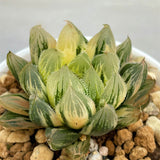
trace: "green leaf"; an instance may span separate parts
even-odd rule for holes
[[[55,150],[59,150],[70,145],[76,141],[77,141],[77,140],[80,136],[80,134],[75,132],[75,131],[65,128],[47,128],[45,133],[46,133],[47,140],[48,144],[52,150],[57,151]]]
[[[28,63],[27,61],[20,57],[16,55],[11,52],[10,51],[7,55],[7,64],[9,69],[13,75],[16,79],[18,81],[19,80],[18,76],[23,67]]]
[[[83,53],[82,53],[75,57],[76,58],[72,60],[68,66],[71,71],[72,69],[72,72],[76,74],[78,77],[82,78],[86,70],[89,69],[90,65],[91,67],[91,63],[88,56],[84,51]]]
[[[119,107],[119,106],[124,100],[126,96],[127,92],[127,87],[124,81],[118,73],[115,73],[107,82],[103,93],[100,100],[100,105],[104,105],[105,103],[113,105],[115,109]]]
[[[38,64],[38,60],[40,56],[42,51],[50,48],[55,48],[56,46],[56,40],[47,32],[40,26],[42,25],[37,25],[33,27],[32,28],[30,32],[29,47],[30,47],[31,59],[33,64]]]
[[[135,95],[145,81],[146,80],[147,72],[147,65],[145,61],[144,60],[140,63],[128,63],[123,66],[122,67],[120,71],[120,73],[122,77],[126,83],[127,84],[127,88],[128,90],[126,99]]]
[[[93,65],[96,71],[100,77],[103,82],[105,83],[111,78],[114,73],[118,73],[119,69],[119,63],[120,63],[118,58],[116,54],[109,53],[106,55],[107,54],[103,54],[95,56],[95,57],[92,62]]]
[[[0,96],[0,106],[1,106],[6,109],[12,112],[23,115],[27,116],[28,114],[29,109],[29,105],[28,98],[27,99],[26,95],[18,93],[19,94],[9,94]]]
[[[68,88],[70,86],[71,86],[78,91],[85,94],[87,91],[86,87],[83,82],[78,79],[78,77],[71,72],[68,68],[67,66],[63,66],[60,70],[57,71],[52,73],[48,78],[47,83],[47,92],[50,104],[53,106],[51,107],[55,107],[55,106],[60,100]]]
[[[91,68],[87,70],[83,78],[83,79],[86,84],[88,88],[88,93],[90,98],[94,101],[96,105],[98,105],[100,97],[104,90],[104,85],[102,81],[95,70],[94,69],[93,67],[89,67]]]
[[[128,105],[124,105],[120,107],[116,110],[116,113],[118,117],[118,123],[117,128],[123,128],[129,126],[129,125],[138,121],[140,117],[140,109],[139,109],[136,107]]]
[[[88,122],[89,118],[95,114],[96,110],[94,102],[87,96],[79,92],[78,92],[71,87],[69,87],[66,92],[63,96],[60,102],[56,107],[56,114],[60,117],[61,121],[71,128],[75,129],[79,129],[83,127]]]
[[[39,74],[38,70],[36,66],[30,63],[26,65],[22,70],[19,75],[19,78],[20,84],[22,88],[28,95],[32,95],[33,94],[38,95],[38,96],[46,101],[48,101],[47,99],[46,92],[46,88],[43,82],[42,81],[41,76]]]
[[[88,55],[89,55],[90,59],[91,59],[96,55],[106,53],[114,53],[115,55],[116,51],[116,47],[114,37],[109,25],[105,24],[102,30],[93,37],[88,43],[86,50]]]
[[[59,156],[60,160],[82,160],[86,159],[87,155],[88,150],[89,152],[90,141],[90,137],[89,137],[84,141],[77,141],[73,144],[67,147],[62,149],[61,155],[60,158]]]
[[[67,22],[67,23],[62,30],[59,36],[57,44],[57,49],[61,51],[64,55],[63,64],[69,64],[76,56],[77,55],[81,53],[85,50],[87,41],[81,32],[77,29],[75,25],[68,21]]]
[[[50,107],[49,104],[37,97],[38,96],[31,95],[29,101],[30,105],[29,112],[29,116],[31,121],[40,126],[47,127],[55,127],[62,126],[62,124],[58,117],[53,109],[53,108]]]
[[[132,46],[131,41],[129,37],[127,37],[127,39],[121,44],[117,47],[117,54],[120,60],[120,64],[121,66],[127,62],[128,62],[131,54]]]
[[[106,104],[105,106],[98,111],[97,111],[95,115],[91,117],[88,124],[84,127],[83,128],[81,132],[80,133],[82,134],[94,136],[101,136],[105,134],[106,134],[111,131],[116,127],[117,123],[117,115],[116,115],[114,107],[110,105]]]
[[[151,88],[152,90],[155,84],[155,81],[151,79],[147,79],[142,85],[138,92],[132,97],[128,99],[123,103],[126,105],[128,105],[126,104],[131,105],[136,107],[140,107],[138,108],[145,106],[143,105],[147,104],[150,99],[149,96],[149,92],[150,94]]]
[[[44,51],[41,54],[40,59],[39,57],[38,67],[39,73],[40,73],[42,77],[44,82],[46,83],[47,81],[48,76],[53,72],[59,70],[62,66],[61,59],[62,55],[63,54],[59,52],[55,49],[48,49]]]
[[[26,116],[20,115],[15,113],[9,112],[11,111],[7,111],[3,113],[0,117],[0,125],[2,125],[2,126],[10,129],[11,130],[27,129],[32,129],[39,128],[41,127],[30,121],[30,119]]]

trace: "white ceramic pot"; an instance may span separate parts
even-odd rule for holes
[[[156,60],[153,58],[148,54],[140,50],[135,48],[136,47],[132,47],[132,54],[136,56],[140,56],[145,57],[145,59],[148,63],[157,68],[160,70],[160,63]],[[16,55],[17,55],[24,58],[28,60],[30,60],[29,48],[26,48],[16,53]],[[0,64],[0,76],[1,76],[8,71],[8,66],[7,68],[6,60],[5,60],[1,63]],[[117,42],[116,42],[117,45],[121,43]],[[90,39],[89,37],[88,39]]]

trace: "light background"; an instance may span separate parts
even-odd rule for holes
[[[102,28],[102,24],[109,24],[111,27],[114,34],[116,40],[121,41],[125,40],[128,35],[131,38],[133,46],[149,54],[160,62],[160,0],[0,0],[0,62],[5,59],[6,55],[9,50],[15,53],[20,50],[28,46],[29,34],[30,28],[35,25],[40,24],[50,33],[55,37],[58,37],[60,31],[65,24],[65,20],[70,20],[81,30],[84,35],[88,36],[92,36],[98,32]]]

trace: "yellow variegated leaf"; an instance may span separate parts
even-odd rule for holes
[[[61,56],[62,58],[62,53],[59,52],[55,49],[48,49],[44,51],[41,54],[40,59],[39,57],[38,67],[39,73],[40,73],[42,77],[44,82],[46,83],[47,81],[48,76],[53,72],[58,70],[62,67]]]
[[[56,46],[56,40],[47,32],[40,26],[42,25],[37,25],[33,27],[32,28],[30,32],[29,46],[30,46],[31,59],[33,64],[38,64],[38,60],[42,51],[50,48],[55,48]]]
[[[1,106],[6,109],[12,112],[23,115],[28,116],[29,114],[28,115],[29,107],[29,102],[27,97],[23,94],[19,94],[21,93],[17,94],[9,94],[0,96],[0,106]]]
[[[118,73],[115,73],[107,82],[103,93],[100,100],[100,104],[103,105],[106,103],[109,104],[113,105],[115,109],[123,102],[126,96],[127,92],[127,87],[124,81]]]
[[[47,83],[47,92],[50,104],[51,104],[54,109],[55,106],[60,100],[65,93],[69,86],[71,86],[76,90],[80,92],[85,94],[87,91],[87,90],[83,82],[70,71],[67,66],[63,66],[60,70],[57,71],[52,73],[48,78]]]
[[[88,69],[84,75],[83,79],[86,84],[88,88],[88,94],[90,98],[94,101],[96,105],[98,105],[100,97],[104,90],[104,85],[102,81],[95,70],[94,69],[93,67],[90,67],[90,69]]]
[[[89,149],[90,143],[90,138],[89,135],[85,141],[77,141],[73,144],[69,146],[62,149],[61,156],[58,158],[61,160],[83,160],[87,158],[87,154]]]
[[[82,131],[80,133],[82,134],[96,136],[101,136],[109,132],[115,128],[117,124],[117,115],[116,115],[114,107],[110,105],[106,104],[105,105],[105,106],[101,108],[101,109],[96,112],[96,114],[91,117],[88,124],[87,125],[83,127]]]
[[[138,107],[142,109],[143,107],[144,106],[148,103],[150,99],[149,96],[151,89],[153,89],[154,85],[155,85],[155,81],[151,79],[147,79],[142,85],[138,92],[133,96],[128,99],[123,103],[126,105],[131,105],[135,107]]]
[[[28,129],[33,129],[40,128],[40,126],[39,126],[34,123],[30,121],[29,117],[17,114],[9,111],[5,111],[0,117],[0,125],[1,125],[9,129],[9,130],[13,130]]]
[[[31,95],[29,99],[30,108],[29,109],[29,116],[31,121],[39,125],[39,126],[48,127],[55,127],[62,126],[62,124],[55,112],[51,106],[48,106],[50,105],[36,96],[32,95]]]
[[[59,150],[70,145],[74,142],[77,141],[77,140],[80,136],[81,135],[73,130],[66,128],[47,128],[45,132],[45,136],[46,134],[48,144],[52,150],[55,150],[53,151]]]
[[[61,121],[71,128],[76,129],[80,129],[85,125],[86,125],[89,120],[89,118],[93,116],[95,114],[96,110],[94,102],[87,96],[79,92],[78,92],[71,87],[68,88],[68,89],[62,98],[62,99],[58,105],[57,105],[55,110],[56,110],[57,115],[60,117]]]
[[[116,47],[114,37],[109,25],[105,24],[102,30],[93,37],[88,43],[86,50],[88,55],[89,55],[90,59],[92,59],[95,55],[99,54],[108,53],[114,53],[115,55],[116,51]]]
[[[19,75],[19,78],[20,84],[22,88],[28,95],[32,95],[33,94],[38,95],[38,96],[46,101],[48,101],[46,94],[46,88],[43,82],[36,66],[30,63],[26,65],[22,70]]]
[[[17,81],[19,80],[18,76],[23,67],[28,63],[26,60],[16,55],[11,52],[10,51],[7,55],[7,64],[9,69],[13,75],[15,77]]]
[[[72,72],[76,74],[78,77],[82,78],[86,70],[89,69],[90,65],[91,67],[91,63],[88,56],[84,51],[83,53],[82,53],[75,57],[75,59],[74,59],[70,62],[68,66],[71,71],[72,69]]]
[[[104,84],[111,78],[114,73],[118,73],[119,69],[119,65],[120,63],[119,59],[116,54],[110,53],[106,54],[102,54],[95,56],[92,62],[93,65],[96,71],[100,77],[101,79],[104,83]]]
[[[124,80],[126,82],[128,91],[127,90],[127,95],[126,99],[135,95],[145,81],[146,80],[147,72],[147,65],[145,61],[144,60],[140,63],[126,63],[125,66],[124,64],[120,70],[120,74]]]
[[[140,109],[139,109],[136,107],[128,105],[123,105],[117,109],[116,112],[116,113],[118,117],[118,123],[117,128],[123,128],[128,126],[133,123],[134,123],[139,120],[141,112]]]
[[[59,36],[57,44],[57,49],[61,51],[64,55],[63,62],[63,64],[69,64],[76,56],[77,55],[84,51],[86,47],[87,40],[86,39],[82,34],[76,27],[75,25],[68,21],[67,22],[67,23],[62,30]]]
[[[129,37],[127,37],[127,39],[121,44],[117,47],[117,54],[120,60],[120,62],[121,66],[127,62],[128,62],[130,57],[131,53],[132,46],[131,41]]]

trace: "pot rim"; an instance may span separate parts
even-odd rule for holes
[[[160,62],[159,62],[151,56],[145,52],[142,51],[134,47],[132,47],[132,54],[136,56],[140,56],[145,57],[146,62],[159,69],[160,71]],[[28,47],[26,48],[25,48],[16,53],[16,55],[17,55],[26,59],[30,60],[30,54],[29,47]],[[8,71],[7,62],[6,64],[6,59],[0,63],[0,76],[1,76],[7,72]],[[116,45],[118,45],[121,43],[117,41],[116,40]],[[87,37],[87,39],[90,39],[90,37]]]

